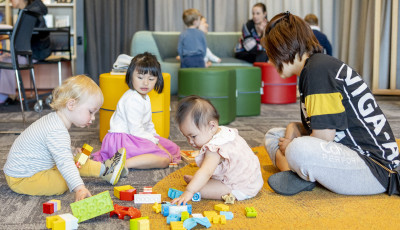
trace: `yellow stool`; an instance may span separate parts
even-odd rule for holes
[[[129,88],[125,81],[125,75],[112,75],[109,73],[100,74],[99,84],[104,96],[104,102],[100,110],[100,128],[99,137],[101,142],[110,128],[110,120],[116,108],[118,101]],[[168,138],[170,129],[170,84],[171,76],[167,73],[163,73],[164,85],[163,92],[159,94],[153,90],[148,94],[151,100],[152,118],[156,131],[161,137]]]

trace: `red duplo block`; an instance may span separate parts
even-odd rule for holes
[[[134,194],[136,194],[136,189],[132,189],[128,190],[122,191],[120,193],[120,200],[123,200],[130,201],[134,200]]]
[[[49,203],[45,202],[47,203],[43,203],[43,213],[47,214],[51,214],[54,213],[54,203]]]

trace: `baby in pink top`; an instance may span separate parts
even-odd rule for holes
[[[196,158],[196,162],[200,167],[194,176],[185,175],[184,179],[188,184],[184,193],[179,197],[173,200],[172,203],[185,204],[191,200],[195,192],[200,192],[202,198],[209,199],[219,199],[223,196],[232,193],[239,200],[249,199],[257,195],[264,183],[262,177],[259,160],[255,155],[244,139],[239,135],[237,130],[218,125],[219,115],[214,106],[207,100],[197,96],[190,96],[181,100],[178,106],[176,117],[180,130],[193,147],[200,149],[200,153]]]

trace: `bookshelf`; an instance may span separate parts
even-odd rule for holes
[[[84,9],[84,0],[76,0],[60,1],[58,2],[54,0],[42,0],[48,8],[48,15],[52,15],[53,27],[56,27],[56,25],[63,26],[71,26],[71,38],[72,60],[72,73],[73,75],[85,73],[84,68],[85,64],[84,51]],[[18,13],[18,9],[12,9],[10,0],[0,0],[0,13],[4,15],[1,23],[11,25],[13,25],[16,20]]]

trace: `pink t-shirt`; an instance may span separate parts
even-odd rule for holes
[[[245,194],[250,197],[254,197],[261,189],[264,183],[261,172],[260,165],[258,158],[251,149],[243,138],[239,135],[237,130],[223,126],[220,126],[220,132],[214,135],[210,141],[201,148],[199,155],[195,158],[197,165],[201,166],[204,159],[205,153],[207,150],[218,153],[222,157],[222,162],[218,165],[213,174],[212,178],[220,181],[229,187],[233,190],[237,190]]]

